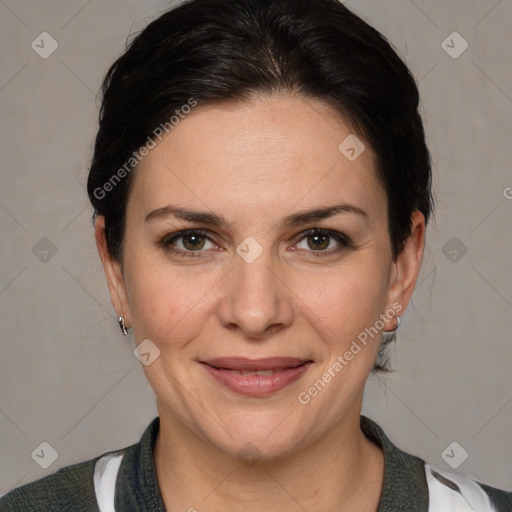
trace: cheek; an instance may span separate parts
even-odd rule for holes
[[[354,257],[352,262],[306,276],[302,275],[295,280],[292,288],[303,305],[303,313],[317,329],[324,333],[325,337],[333,343],[342,344],[352,339],[364,329],[375,323],[385,303],[387,288],[383,271],[369,253],[366,257]]]
[[[195,334],[198,327],[205,324],[201,323],[206,311],[211,305],[215,283],[221,278],[222,274],[201,271],[197,267],[197,272],[181,269],[157,258],[153,255],[133,252],[131,257],[126,259],[125,266],[128,285],[127,290],[136,339],[149,338],[159,345],[170,340],[177,345],[183,344]]]

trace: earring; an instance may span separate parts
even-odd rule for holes
[[[125,320],[123,316],[121,316],[118,318],[118,322],[123,336],[127,336],[128,335],[128,331],[126,327]]]
[[[392,333],[396,332],[401,324],[401,321],[399,316],[396,316],[397,322],[397,324],[395,328],[389,331],[387,331],[385,332]]]

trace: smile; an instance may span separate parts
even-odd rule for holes
[[[235,393],[250,396],[267,396],[277,392],[296,381],[305,374],[314,361],[295,358],[275,358],[253,360],[242,358],[221,358],[200,362],[205,369],[214,380]]]

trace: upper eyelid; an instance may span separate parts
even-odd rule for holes
[[[217,243],[216,239],[210,234],[208,230],[196,229],[188,229],[184,230],[181,230],[164,237],[163,242],[170,242],[189,235],[197,234],[203,236],[212,242]]]

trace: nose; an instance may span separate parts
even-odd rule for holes
[[[219,309],[219,317],[222,325],[231,330],[238,330],[245,337],[253,341],[266,339],[292,323],[294,314],[293,301],[293,292],[286,286],[283,277],[279,275],[278,266],[272,257],[270,250],[264,250],[254,261],[248,262],[236,253],[234,267],[223,284]]]

